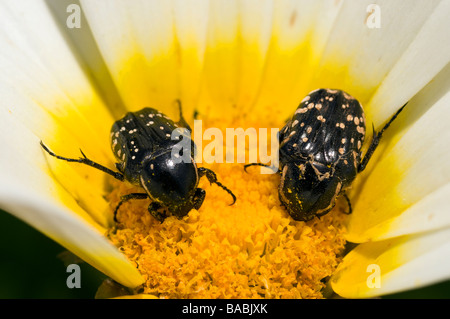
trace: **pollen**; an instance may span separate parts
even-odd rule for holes
[[[153,218],[147,210],[150,200],[135,200],[123,204],[118,214],[119,223],[109,231],[108,237],[129,260],[137,267],[145,281],[140,293],[150,294],[161,298],[323,298],[324,282],[334,271],[341,260],[345,244],[345,203],[338,202],[335,209],[325,216],[306,222],[293,220],[280,203],[278,195],[279,174],[260,174],[260,167],[251,167],[245,173],[242,163],[225,163],[197,164],[214,170],[219,181],[228,187],[237,197],[236,203],[230,207],[230,196],[220,187],[210,184],[206,178],[201,179],[198,186],[206,191],[205,201],[198,210],[193,209],[182,220],[170,215],[162,224]],[[225,131],[225,127],[247,127],[262,128],[281,127],[282,123],[265,123],[261,120],[213,120],[203,119],[203,130],[212,127]],[[111,181],[114,190],[109,196],[112,213],[123,194],[144,191],[117,181]]]

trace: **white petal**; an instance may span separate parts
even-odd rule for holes
[[[179,61],[177,53],[179,49],[174,30],[174,16],[170,1],[134,1],[131,7],[128,1],[118,0],[110,1],[81,1],[82,7],[100,51],[123,100],[128,110],[136,110],[148,105],[168,112],[171,117],[177,114],[174,102],[180,95],[180,83],[178,71]]]
[[[209,116],[221,116],[225,114],[242,114],[243,110],[248,110],[259,92],[260,81],[265,65],[265,59],[270,38],[272,22],[273,1],[258,1],[249,0],[245,1],[215,1],[210,3],[209,18],[204,63],[202,89],[198,105],[209,112]],[[214,104],[214,108],[207,107]]]
[[[24,124],[5,108],[1,107],[0,112],[0,143],[3,149],[0,159],[0,207],[25,221],[112,278],[125,285],[133,287],[139,285],[142,280],[136,269],[105,237],[106,229],[99,225],[107,225],[110,215],[103,214],[109,205],[105,202],[101,202],[101,190],[80,179],[76,173],[70,173],[71,167],[67,165],[60,176],[63,180],[67,175],[66,185],[70,186],[73,184],[78,187],[68,192],[61,184],[57,183],[48,169],[48,165],[42,149],[39,144],[39,138]]]
[[[354,96],[365,106],[366,112],[372,112],[366,104],[376,89],[412,42],[415,41],[418,33],[433,11],[437,9],[438,1],[429,1],[425,3],[419,0],[407,1],[391,1],[387,0],[374,2],[369,0],[361,1],[347,1],[343,3],[332,27],[321,61],[320,66],[313,81],[315,87],[329,87],[342,89]],[[373,104],[374,109],[378,112],[378,108],[385,108],[384,104]],[[386,118],[390,113],[384,113],[384,117],[378,116],[375,123]],[[417,50],[428,53],[428,47],[422,47],[418,46]],[[379,18],[380,28],[370,23]],[[396,91],[389,91],[389,95],[403,95]],[[387,111],[393,112],[391,108]]]
[[[98,48],[83,12],[79,5],[70,0],[46,0],[50,10],[54,16],[58,24],[58,28],[66,40],[74,56],[76,56],[79,66],[84,72],[105,103],[109,110],[114,116],[114,118],[120,118],[125,114],[126,110],[109,73],[109,71]],[[71,25],[75,22],[79,22],[79,27]]]
[[[29,223],[100,270],[126,285],[135,286],[142,280],[134,267],[105,239],[104,232],[110,216],[105,214],[108,204],[102,197],[103,180],[99,178],[90,179],[92,170],[54,160],[54,170],[49,171],[47,160],[39,143],[40,138],[51,148],[56,147],[74,152],[78,157],[78,148],[82,147],[87,154],[93,154],[98,161],[111,159],[108,142],[112,117],[80,69],[77,61],[59,31],[44,1],[25,1],[18,3],[14,1],[2,1],[0,5],[0,40],[2,49],[0,53],[0,96],[0,142],[2,149],[0,156],[0,207]],[[60,184],[51,176],[53,172],[59,180]]]
[[[398,106],[402,105],[415,95],[419,91],[450,62],[450,41],[447,37],[442,35],[450,28],[450,21],[448,17],[450,14],[450,1],[440,1],[429,16],[413,40],[383,80],[369,103],[368,108],[373,115],[373,121],[377,123],[383,121],[391,114],[393,114]],[[408,17],[408,24],[413,23],[414,17],[409,16],[410,10],[406,10]],[[420,1],[420,11],[423,7],[423,2]]]
[[[86,223],[87,222],[59,203],[55,203],[53,197],[45,197],[41,194],[37,195],[33,190],[13,182],[0,184],[0,207],[5,210],[13,212],[15,216],[20,218],[63,246],[111,278],[124,285],[130,287],[135,287],[141,284],[143,280],[140,274],[137,270],[106,238],[103,233]]]
[[[382,295],[417,288],[445,280],[450,278],[450,229],[446,228],[440,231],[426,233],[413,236],[404,236],[388,240],[361,244],[345,256],[343,261],[331,279],[331,284],[334,291],[343,297],[352,298],[364,298]]]
[[[44,119],[54,117],[58,121],[63,122],[66,129],[80,140],[106,146],[97,150],[96,155],[104,157],[110,152],[107,144],[112,117],[102,102],[93,90],[66,42],[59,32],[50,12],[44,2],[24,0],[19,7],[15,1],[5,1],[1,2],[0,19],[0,40],[2,44],[2,49],[0,53],[0,65],[2,69],[0,76],[0,83],[5,93],[10,92],[8,97],[3,98],[0,102],[36,133],[52,130]],[[35,113],[23,107],[9,96],[19,95],[27,97],[34,102]],[[63,121],[70,116],[70,121]]]
[[[446,119],[450,117],[450,75],[450,64],[408,104],[396,123],[386,132],[386,144],[382,143],[372,159],[362,179],[358,178],[353,188],[354,214],[349,218],[348,239],[355,242],[383,239],[400,235],[426,231],[450,226],[449,205],[447,200],[450,195],[450,176],[448,143],[450,132]]]
[[[176,40],[179,46],[174,57],[177,61],[178,68],[177,72],[179,77],[179,97],[183,105],[183,114],[186,119],[190,120],[195,109],[198,109],[198,101],[201,88],[201,84],[203,72],[204,55],[206,45],[209,6],[209,0],[196,0],[192,1],[174,0],[173,4],[174,20],[174,25]]]
[[[66,156],[79,157],[79,147],[97,161],[108,164],[112,157],[109,145],[109,130],[113,120],[103,103],[91,87],[63,38],[59,34],[45,3],[34,1],[25,2],[23,7],[16,5],[12,2],[2,2],[0,21],[4,26],[0,31],[0,38],[2,42],[2,50],[0,54],[0,91],[2,98],[0,102],[2,115],[0,119],[3,145],[10,145],[9,152],[2,155],[3,165],[0,169],[6,172],[17,170],[17,179],[27,183],[27,176],[17,169],[22,162],[18,162],[15,157],[21,154],[26,161],[33,161],[36,155],[30,156],[26,152],[27,148],[40,149],[39,138],[57,152],[67,152]],[[79,201],[86,204],[97,221],[105,226],[105,218],[104,214],[107,204],[102,197],[103,179],[91,179],[82,189],[74,190],[75,195]],[[77,181],[86,179],[90,174],[85,167],[73,165],[68,170],[62,169],[64,175],[56,176],[69,191],[74,185],[80,185]],[[97,198],[96,202],[91,200],[93,193]],[[62,162],[55,165],[66,165]]]
[[[272,33],[266,55],[262,79],[259,88],[259,93],[253,107],[263,117],[271,117],[275,114],[284,121],[287,116],[291,115],[299,103],[308,92],[318,87],[310,83],[315,74],[330,33],[343,2],[339,1],[274,1]]]

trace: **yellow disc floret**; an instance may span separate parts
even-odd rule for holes
[[[260,174],[259,168],[250,168],[245,172],[242,163],[197,163],[213,170],[217,175],[218,180],[228,187],[238,198],[232,207],[230,196],[221,188],[202,179],[198,186],[206,190],[206,197],[200,210],[193,210],[181,220],[170,216],[161,224],[147,212],[148,200],[135,200],[123,205],[118,215],[119,223],[108,235],[113,242],[136,266],[146,281],[141,292],[154,295],[161,298],[322,298],[323,279],[331,275],[337,266],[345,244],[343,223],[345,218],[339,203],[333,211],[320,219],[316,218],[308,222],[294,221],[281,205],[278,196],[279,174]],[[122,195],[142,191],[119,182],[113,182],[115,187],[110,196],[112,211]],[[218,127],[225,133],[225,127],[239,127],[239,123],[210,120],[203,122],[203,128]],[[246,120],[245,124],[248,128],[261,126]],[[264,123],[268,127],[278,127],[277,123]]]

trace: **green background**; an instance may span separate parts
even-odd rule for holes
[[[63,247],[51,240],[20,220],[0,210],[0,243],[2,243],[2,250],[0,254],[0,298],[16,299],[27,298],[94,298],[97,289],[106,277],[87,263],[80,264],[81,270],[81,288],[69,289],[66,285],[66,279],[71,274],[66,272],[66,267],[58,255],[66,250]],[[415,290],[382,297],[384,298],[450,298],[450,281]]]

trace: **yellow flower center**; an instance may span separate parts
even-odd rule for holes
[[[162,298],[322,298],[323,279],[331,275],[338,265],[345,244],[343,223],[345,216],[339,203],[335,209],[324,217],[307,222],[294,221],[281,205],[278,196],[279,174],[262,175],[257,167],[248,169],[246,174],[241,163],[201,164],[197,164],[212,169],[217,175],[219,181],[228,187],[237,197],[236,203],[230,207],[232,197],[217,185],[210,185],[205,177],[198,185],[206,191],[206,197],[200,210],[191,210],[189,214],[180,220],[175,217],[169,217],[161,224],[148,213],[149,200],[134,200],[123,205],[118,214],[119,224],[109,232],[108,236],[119,249],[134,263],[145,279],[142,293],[152,294]],[[225,127],[255,127],[280,127],[280,123],[272,123],[270,119],[250,122],[248,118],[244,121],[226,119],[216,120],[203,118],[203,128],[216,127],[225,133]],[[121,196],[131,192],[143,192],[123,183],[112,181],[115,187],[110,195],[111,207],[113,211]]]

